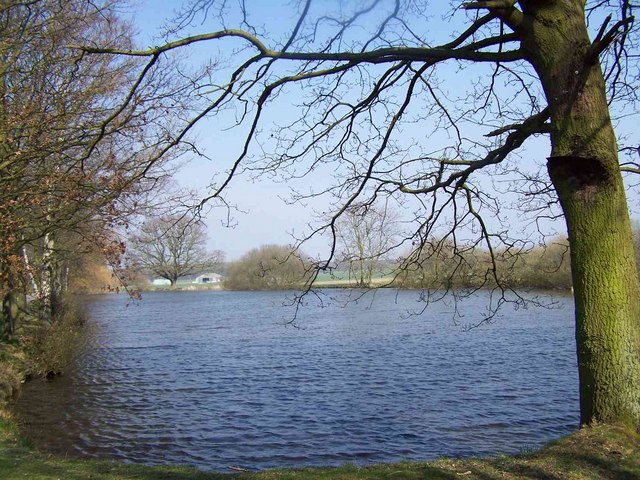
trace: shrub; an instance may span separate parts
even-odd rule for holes
[[[309,267],[305,257],[293,252],[290,247],[279,245],[265,245],[248,252],[238,260],[229,264],[224,282],[225,288],[236,290],[277,290],[298,288],[304,285],[309,277]]]
[[[85,329],[86,325],[79,306],[73,302],[65,301],[63,311],[57,320],[50,324],[42,324],[28,341],[28,347],[30,354],[29,374],[33,376],[46,376],[62,373],[73,361],[82,350],[89,336]]]

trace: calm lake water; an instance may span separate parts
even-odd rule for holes
[[[15,410],[26,419],[24,431],[40,449],[64,455],[109,458],[148,464],[186,464],[205,470],[228,471],[229,465],[252,469],[388,462],[450,456],[520,452],[576,429],[579,421],[572,298],[568,297],[544,298],[557,302],[554,308],[505,309],[495,324],[468,331],[453,323],[454,305],[443,303],[434,304],[421,316],[407,315],[407,309],[420,308],[415,292],[383,290],[352,303],[344,303],[362,292],[342,290],[329,292],[337,298],[329,306],[309,305],[298,313],[299,328],[285,327],[281,321],[291,319],[292,309],[282,307],[283,292],[177,292],[147,293],[139,304],[127,306],[128,298],[114,295],[87,299],[97,339],[69,373],[53,380],[27,382]],[[486,298],[482,295],[458,305],[466,323],[478,320],[486,308]]]

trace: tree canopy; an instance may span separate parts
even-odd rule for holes
[[[168,147],[175,144],[167,135],[173,122],[171,115],[178,115],[183,106],[170,99],[175,73],[161,69],[139,77],[139,68],[144,65],[139,59],[87,55],[71,45],[81,43],[97,44],[120,48],[134,48],[132,28],[118,14],[119,2],[87,2],[76,0],[39,0],[27,2],[8,0],[0,6],[0,186],[0,291],[3,297],[1,313],[2,338],[11,339],[15,333],[17,317],[27,294],[35,295],[44,306],[42,314],[46,317],[55,316],[57,300],[68,283],[69,260],[89,250],[100,253],[105,260],[116,264],[123,251],[123,244],[118,235],[127,225],[131,215],[139,213],[168,174],[167,162],[184,151],[181,147],[168,153]],[[130,96],[132,82],[136,85],[137,97]]]

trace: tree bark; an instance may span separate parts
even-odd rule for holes
[[[2,329],[0,340],[9,342],[13,341],[15,333],[17,317],[19,312],[15,291],[9,290],[3,295],[0,314]]]
[[[43,250],[41,262],[41,287],[40,289],[43,312],[44,317],[53,321],[56,315],[57,300],[57,296],[55,276],[55,239],[51,233],[45,233],[43,241]],[[46,220],[51,221],[48,215]]]
[[[4,283],[2,289],[3,293],[0,306],[0,341],[13,341],[15,337],[17,325],[26,303],[24,297],[24,293],[20,291],[15,274],[12,270],[8,260],[2,259]]]
[[[618,162],[618,149],[609,113],[602,70],[597,58],[592,52],[584,17],[584,2],[574,0],[559,2],[528,1],[524,12],[531,20],[523,37],[523,46],[540,77],[551,112],[552,131],[551,136],[552,152],[547,165],[565,216],[569,236],[576,317],[576,334],[580,390],[581,424],[597,421],[640,426],[640,291],[633,247],[632,232],[623,182]]]

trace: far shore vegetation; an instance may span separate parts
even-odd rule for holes
[[[561,239],[553,239],[548,245],[494,253],[493,258],[489,253],[478,248],[462,249],[433,241],[431,251],[425,251],[423,257],[395,260],[387,259],[360,259],[356,262],[344,262],[329,269],[317,271],[318,267],[311,259],[303,254],[292,252],[290,247],[282,245],[266,245],[249,251],[239,259],[220,266],[216,269],[223,274],[220,283],[199,284],[190,279],[178,280],[170,285],[155,285],[146,279],[135,284],[141,290],[165,290],[169,289],[192,290],[224,289],[229,290],[276,290],[314,288],[376,288],[385,287],[407,289],[470,289],[491,288],[496,286],[496,276],[504,287],[515,289],[570,290],[572,286],[568,247]],[[375,268],[368,268],[371,262],[375,262]],[[492,275],[494,268],[498,275]]]
[[[433,239],[419,256],[397,259],[373,257],[354,257],[323,269],[308,256],[285,245],[264,245],[250,251],[235,261],[217,263],[214,268],[222,275],[220,283],[198,284],[190,278],[177,280],[173,285],[154,285],[149,277],[137,272],[134,276],[133,287],[142,291],[162,291],[170,289],[195,291],[200,290],[277,290],[315,288],[386,288],[413,289],[479,289],[496,287],[496,277],[502,287],[518,290],[545,290],[572,291],[572,283],[569,247],[565,237],[555,237],[547,241],[546,246],[526,244],[492,253],[475,246],[464,247]],[[640,267],[640,228],[634,228],[634,242],[636,249],[636,262]],[[92,294],[99,290],[105,291],[104,287],[93,288]]]

